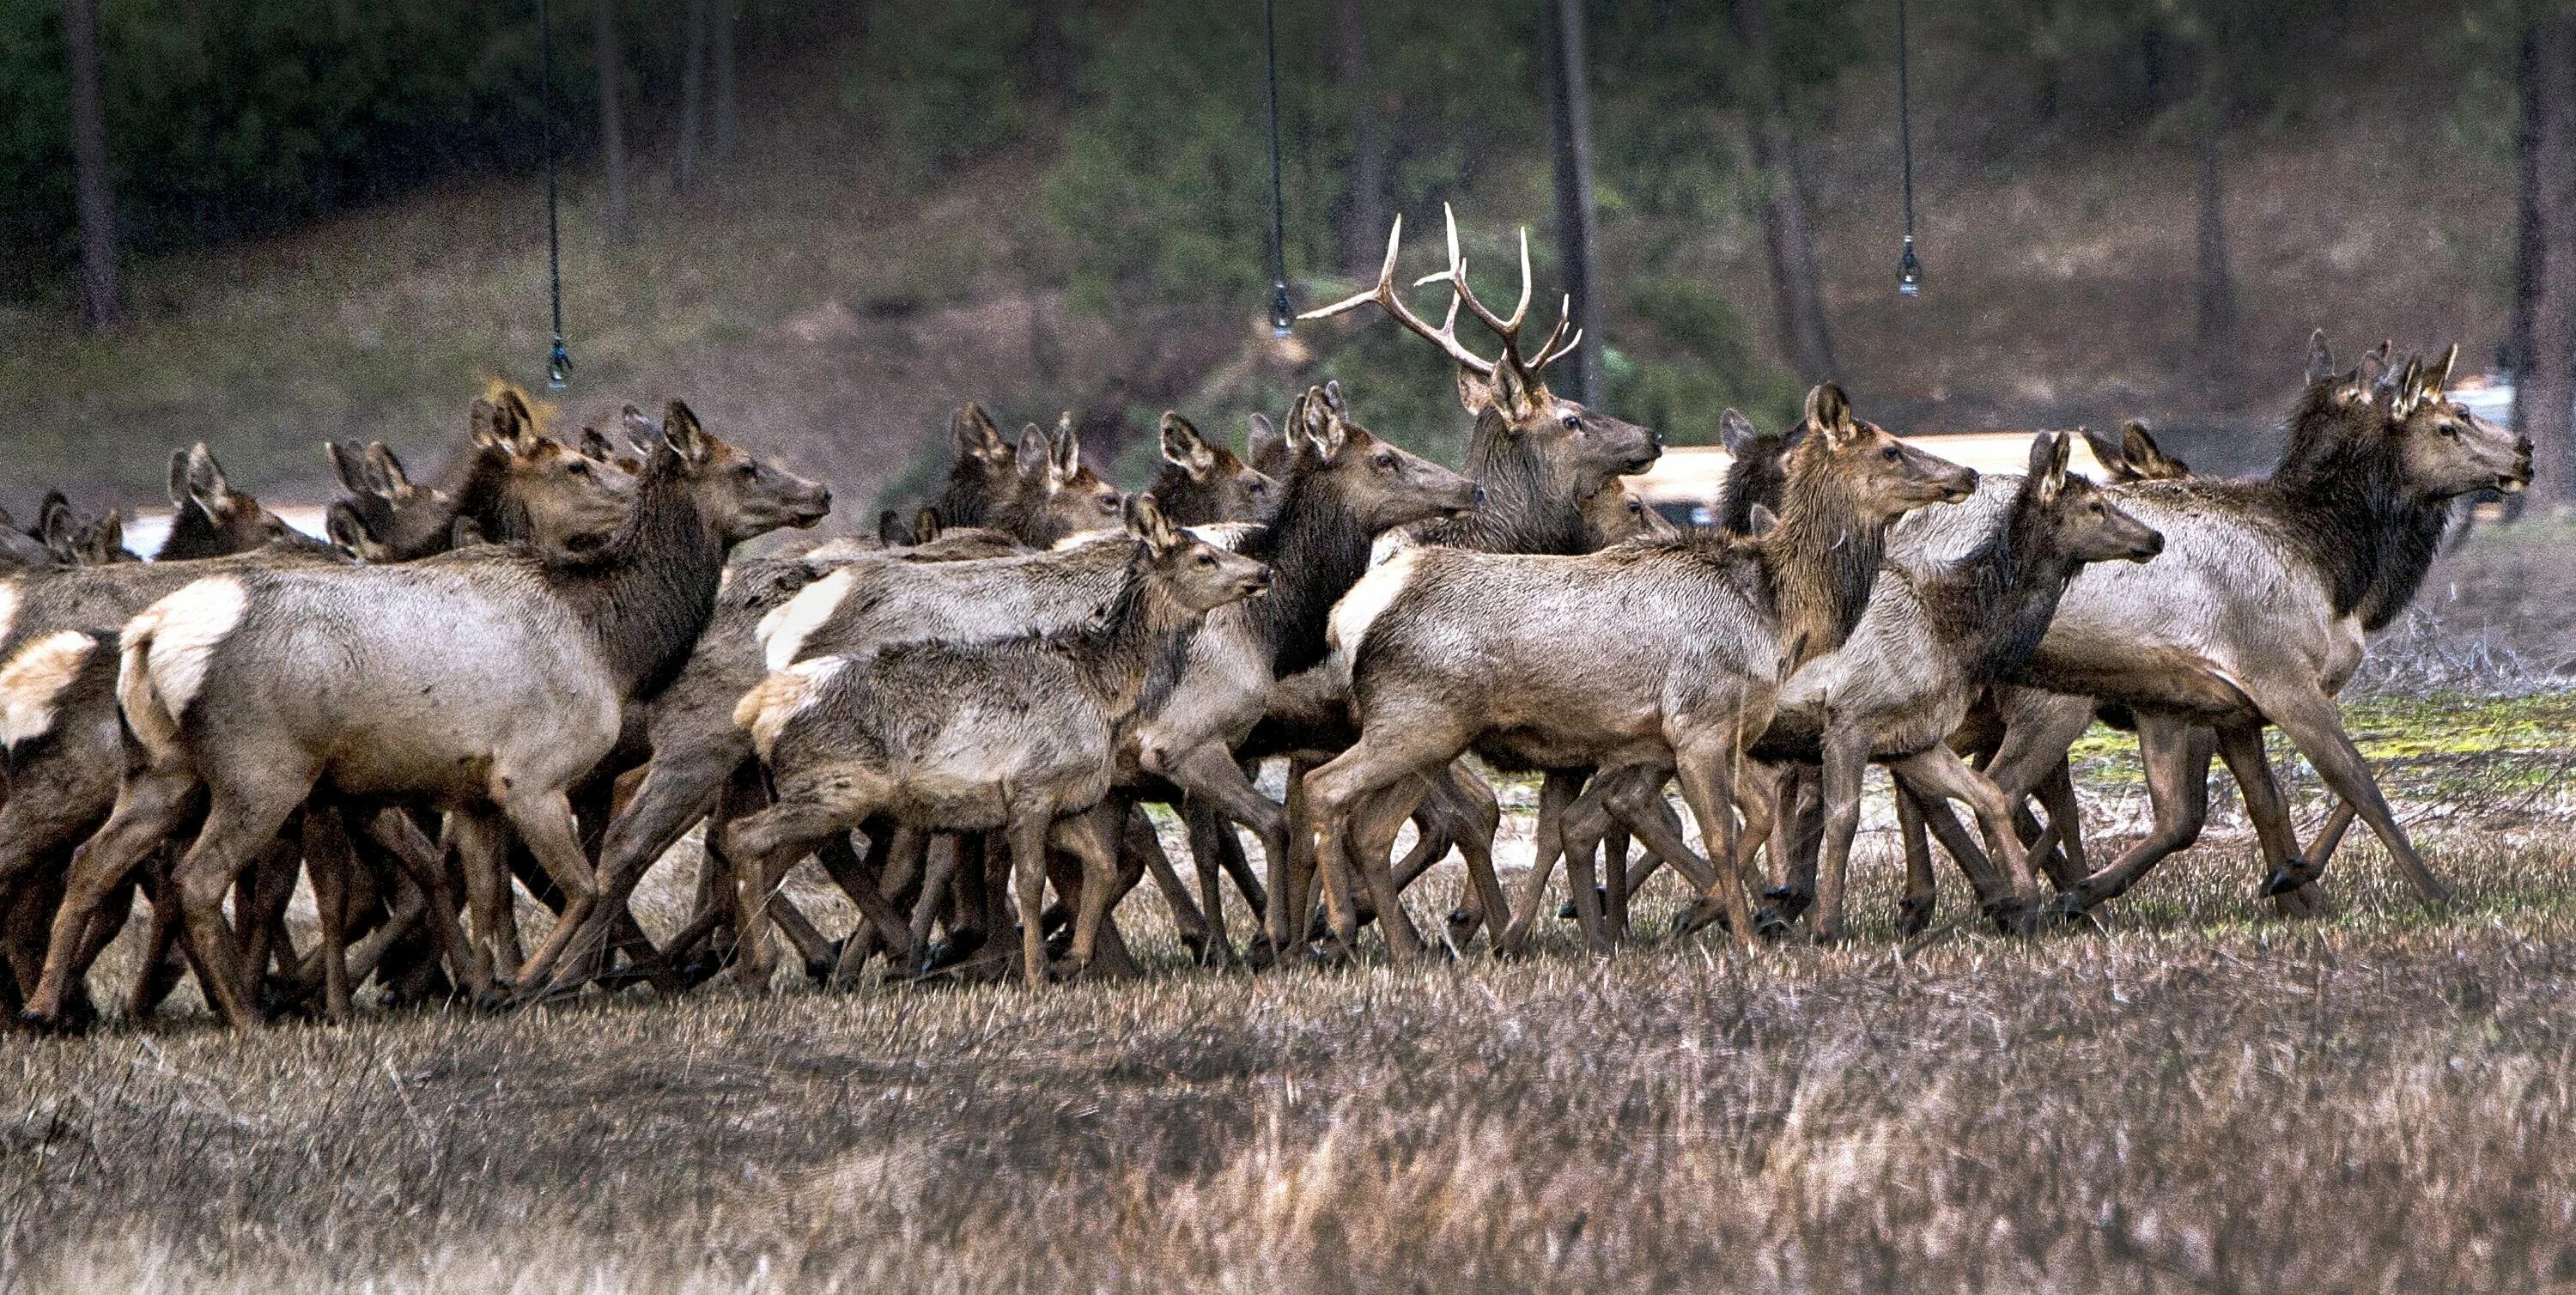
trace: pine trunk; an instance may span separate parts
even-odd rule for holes
[[[2198,108],[2196,340],[2206,363],[2221,364],[2231,355],[2236,318],[2236,302],[2224,215],[2224,190],[2220,164],[2221,109],[2215,91],[2205,91]]]
[[[1575,400],[1595,405],[1607,397],[1603,355],[1605,323],[1599,312],[1589,90],[1583,0],[1555,0],[1553,125],[1559,260],[1575,323],[1584,329],[1574,355]]]
[[[2538,288],[2533,310],[2532,370],[2527,384],[2519,389],[2522,422],[2535,450],[2534,504],[2558,509],[2576,501],[2576,393],[2576,83],[2576,17],[2554,15],[2542,20],[2537,58],[2539,81],[2538,197],[2541,221]]]
[[[721,162],[732,159],[738,143],[739,131],[736,92],[736,64],[734,31],[736,18],[733,0],[715,0],[709,16],[709,52],[711,67],[712,125],[713,157]]]
[[[1330,18],[1332,71],[1338,92],[1350,106],[1352,155],[1348,196],[1341,213],[1339,236],[1342,264],[1348,272],[1364,275],[1374,270],[1381,259],[1388,226],[1388,138],[1373,87],[1366,37],[1368,6],[1360,0],[1333,0]]]
[[[606,206],[606,233],[611,245],[623,245],[631,236],[628,161],[623,123],[622,86],[622,44],[618,36],[615,0],[597,0],[595,19],[596,57],[600,78],[599,96]]]
[[[681,75],[682,100],[674,158],[674,188],[683,193],[693,188],[698,176],[705,112],[705,89],[709,19],[709,0],[688,0],[683,9],[684,36]]]
[[[1751,155],[1761,193],[1761,223],[1773,284],[1781,350],[1802,381],[1813,384],[1838,378],[1838,366],[1824,304],[1819,265],[1794,136],[1775,76],[1775,52],[1764,0],[1733,0],[1733,17],[1749,73],[1746,107]]]
[[[75,169],[75,201],[81,259],[77,282],[81,320],[88,328],[97,329],[116,324],[122,316],[116,259],[115,211],[106,128],[96,0],[65,0],[64,27],[70,87],[70,111]]]

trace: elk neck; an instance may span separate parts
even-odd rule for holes
[[[1328,619],[1334,605],[1366,573],[1374,537],[1364,530],[1325,471],[1292,471],[1280,513],[1273,525],[1241,547],[1243,552],[1272,566],[1276,583],[1254,612],[1270,652],[1274,674],[1283,678],[1313,666],[1326,656]]]
[[[694,498],[693,483],[676,453],[658,445],[640,483],[635,504],[622,528],[597,550],[571,559],[542,555],[551,585],[594,630],[623,697],[650,696],[678,674],[710,618],[729,546]]]
[[[1884,554],[1888,520],[1871,520],[1830,471],[1793,473],[1784,488],[1778,525],[1759,541],[1784,645],[1804,643],[1791,668],[1838,649],[1846,640],[1865,609]]]
[[[2327,581],[2336,615],[2358,615],[2367,630],[2382,629],[2411,603],[2438,552],[2451,513],[2448,502],[2424,502],[2405,480],[2402,445],[2375,425],[2355,427],[2354,422],[2378,417],[2365,400],[2337,408],[2325,394],[2330,388],[2314,384],[2287,428],[2283,458],[2268,484],[2288,506],[2292,539]]]

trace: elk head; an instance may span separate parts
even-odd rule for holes
[[[1082,532],[1122,526],[1124,495],[1082,462],[1079,440],[1069,411],[1062,414],[1052,435],[1029,423],[1015,453],[1022,494],[1020,538],[1043,547]]]
[[[1300,316],[1316,320],[1373,303],[1404,327],[1431,342],[1456,363],[1460,403],[1478,419],[1480,440],[1490,437],[1534,460],[1557,465],[1573,498],[1589,497],[1616,477],[1644,471],[1662,454],[1661,436],[1653,431],[1597,412],[1552,393],[1540,379],[1545,366],[1574,351],[1582,335],[1570,320],[1570,297],[1560,302],[1560,319],[1531,357],[1523,356],[1520,335],[1528,316],[1533,289],[1525,227],[1520,233],[1521,295],[1509,317],[1492,312],[1472,291],[1453,213],[1446,205],[1449,268],[1416,280],[1415,287],[1446,281],[1452,299],[1443,323],[1435,329],[1404,302],[1395,281],[1403,223],[1400,215],[1394,224],[1381,274],[1373,289]],[[1489,360],[1459,340],[1455,329],[1462,306],[1502,343],[1498,354]]]
[[[1889,521],[1920,506],[1963,501],[1976,489],[1978,473],[1901,442],[1878,425],[1855,417],[1840,386],[1827,382],[1810,390],[1798,442],[1787,452],[1783,468],[1791,481],[1815,482],[1845,515],[1865,523]]]
[[[2426,501],[2439,501],[2488,489],[2517,494],[2531,483],[2533,469],[2532,443],[2479,417],[2444,393],[2459,351],[2455,343],[2437,364],[2412,357],[2387,386],[2381,398],[2388,415],[2388,434],[2398,441],[2404,483]]]
[[[2073,439],[2063,433],[2043,432],[2034,438],[2028,469],[2015,510],[2047,532],[2046,546],[2079,563],[2118,561],[2146,562],[2163,550],[2163,535],[2113,504],[2099,486],[2067,471]]]
[[[671,401],[659,430],[660,446],[678,457],[682,476],[715,533],[729,545],[784,527],[810,528],[830,513],[831,493],[827,487],[787,472],[703,430],[692,410],[683,402]],[[640,412],[628,405],[623,415],[628,426],[649,425]]]
[[[1324,388],[1311,388],[1293,404],[1288,417],[1287,436],[1295,457],[1290,469],[1293,491],[1330,487],[1359,529],[1371,535],[1434,517],[1466,515],[1484,501],[1484,490],[1469,478],[1379,438],[1349,419],[1343,407],[1328,399]]]
[[[315,545],[247,493],[233,489],[221,466],[201,441],[188,450],[174,452],[170,466],[169,491],[174,510],[169,536],[155,556],[162,560],[219,556],[247,551],[272,544]]]
[[[1163,466],[1151,490],[1168,518],[1181,525],[1226,522],[1268,523],[1275,518],[1282,498],[1278,481],[1245,463],[1230,448],[1206,439],[1190,422],[1173,411],[1164,412],[1159,427]]]
[[[1204,612],[1250,597],[1271,587],[1271,568],[1256,559],[1223,549],[1173,524],[1160,510],[1150,493],[1137,495],[1123,505],[1125,527],[1143,546],[1155,578],[1171,599],[1193,612]]]

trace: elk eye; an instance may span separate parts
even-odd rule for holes
[[[755,476],[757,470],[754,464],[746,462],[735,467],[735,474],[746,481]]]
[[[1563,425],[1567,430],[1576,431],[1581,429],[1581,420],[1579,416],[1568,412],[1561,419]]]
[[[1902,456],[1901,450],[1893,445],[1882,449],[1882,458],[1889,462],[1897,462],[1901,460]]]
[[[1373,458],[1374,465],[1381,471],[1392,470],[1396,464],[1395,457],[1390,453],[1381,452]]]
[[[568,470],[573,476],[587,477],[591,471],[589,463],[585,460],[574,460],[568,464]]]
[[[1196,555],[1196,564],[1202,567],[1213,567],[1218,564],[1214,556],[1206,553]]]

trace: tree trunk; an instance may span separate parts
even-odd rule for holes
[[[80,316],[86,326],[95,329],[110,326],[122,318],[116,259],[115,213],[105,118],[96,0],[65,0],[64,27],[70,86],[70,111],[75,169],[75,199],[81,257],[77,285]]]
[[[1749,76],[1746,108],[1751,157],[1760,183],[1764,240],[1773,282],[1781,350],[1802,381],[1812,384],[1837,378],[1838,366],[1826,314],[1811,221],[1784,98],[1777,86],[1773,43],[1764,0],[1733,0],[1733,17]]]
[[[631,237],[628,164],[622,113],[622,44],[618,36],[615,0],[597,0],[595,19],[596,55],[600,77],[599,97],[603,163],[605,172],[607,238],[612,245],[622,246]]]
[[[681,75],[682,100],[677,141],[674,154],[674,189],[685,193],[695,185],[701,151],[705,105],[704,86],[707,60],[707,34],[710,23],[708,0],[687,0],[683,10],[684,36]]]
[[[1329,18],[1331,73],[1337,94],[1349,105],[1352,153],[1347,198],[1341,206],[1338,230],[1342,266],[1353,274],[1370,274],[1381,260],[1388,229],[1388,140],[1373,86],[1366,36],[1368,5],[1361,0],[1332,0]]]
[[[2237,314],[2224,217],[2224,191],[2220,167],[2221,108],[2214,85],[2218,75],[2210,73],[2211,87],[2205,89],[2195,110],[2198,131],[2196,339],[2204,361],[2214,366],[2225,362],[2230,356]]]
[[[713,157],[720,161],[730,161],[738,144],[738,114],[736,93],[735,8],[733,0],[716,0],[710,13],[709,49],[711,76]]]
[[[2576,500],[2576,414],[2576,83],[2576,16],[2554,15],[2542,19],[2537,56],[2539,93],[2538,188],[2541,224],[2539,282],[2533,312],[2532,372],[2527,383],[2518,388],[2519,417],[2535,448],[2533,504],[2546,508],[2562,508]]]
[[[1593,405],[1607,398],[1603,355],[1605,324],[1599,309],[1587,49],[1582,0],[1555,0],[1552,115],[1559,261],[1574,320],[1584,330],[1574,356],[1575,400]]]
[[[2543,99],[2541,85],[2542,36],[2538,22],[2526,19],[2517,43],[2516,238],[2513,303],[2503,364],[2520,391],[2533,373],[2535,312],[2540,298],[2544,247],[2541,187]],[[2525,432],[2523,402],[2516,400],[2515,431]]]

